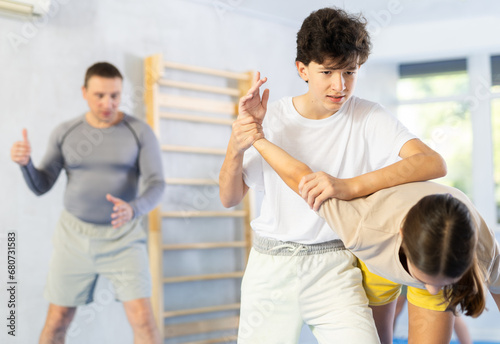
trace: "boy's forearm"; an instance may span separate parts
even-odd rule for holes
[[[266,161],[276,172],[281,178],[291,189],[297,193],[299,193],[298,186],[303,176],[312,173],[312,170],[305,164],[297,160],[291,156],[282,149],[265,139],[256,140],[253,145]]]
[[[356,186],[356,197],[360,197],[365,196],[382,189],[411,182],[423,181],[438,178],[446,175],[446,164],[440,155],[436,153],[420,153],[408,157],[398,162],[381,169],[361,175],[352,179]]]
[[[232,149],[231,144],[228,147],[227,153],[219,174],[219,191],[222,204],[226,207],[230,207],[235,206],[240,203],[248,190],[248,188],[243,180],[243,153],[237,152]]]

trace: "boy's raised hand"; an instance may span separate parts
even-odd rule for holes
[[[22,133],[23,139],[22,141],[18,141],[14,143],[11,149],[11,159],[15,162],[22,166],[26,166],[30,160],[31,148],[28,138],[27,129],[23,129]]]

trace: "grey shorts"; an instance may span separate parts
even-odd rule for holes
[[[110,282],[116,298],[119,302],[151,297],[151,282],[146,243],[146,234],[143,228],[141,219],[135,219],[115,230],[112,226],[90,224],[82,221],[66,211],[63,211],[56,228],[53,239],[53,249],[44,296],[48,301],[56,305],[72,307],[89,303],[93,301],[95,287],[99,275],[106,277]]]

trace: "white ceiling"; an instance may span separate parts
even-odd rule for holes
[[[496,0],[332,0],[309,0],[305,1],[281,0],[217,0],[232,7],[237,11],[258,13],[297,25],[312,11],[329,6],[336,6],[356,13],[361,12],[369,21],[377,21],[389,25],[396,25],[410,23],[447,20],[494,15],[500,16],[500,1]]]
[[[500,0],[188,0],[192,2],[201,3],[227,13],[236,13],[250,16],[292,27],[294,31],[298,29],[306,16],[318,9],[331,6],[343,8],[351,13],[360,13],[368,20],[368,26],[374,45],[370,61],[415,61],[432,59],[443,59],[468,56],[472,54],[500,54]]]

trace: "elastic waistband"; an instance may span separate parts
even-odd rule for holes
[[[259,253],[277,256],[303,256],[321,254],[335,251],[344,250],[346,249],[342,241],[339,239],[317,244],[303,244],[292,242],[285,242],[274,239],[259,236],[254,233],[253,244],[253,248]]]
[[[113,228],[112,225],[102,225],[89,223],[82,220],[64,209],[63,208],[59,220],[59,225],[69,228],[73,231],[84,235],[88,237],[99,238],[115,238],[131,232],[137,228],[141,228],[142,221],[140,221],[140,217],[131,220],[118,228]]]

